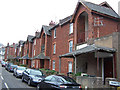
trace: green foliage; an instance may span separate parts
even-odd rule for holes
[[[81,72],[78,72],[74,75],[77,76],[81,76]]]
[[[41,70],[46,76],[50,75],[54,75],[58,74],[58,72],[54,70],[52,70],[41,68],[43,69],[38,69]]]
[[[19,66],[27,67],[27,65],[25,64],[20,64]]]

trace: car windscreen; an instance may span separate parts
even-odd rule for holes
[[[72,83],[76,83],[76,81],[71,78],[67,77],[63,77],[64,82]]]
[[[25,67],[18,67],[17,70],[25,70],[27,68]]]
[[[11,65],[12,68],[13,66],[13,68],[18,66],[16,65]]]
[[[32,75],[43,75],[41,71],[37,70],[31,70],[30,73]]]

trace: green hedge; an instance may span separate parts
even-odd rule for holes
[[[41,70],[46,76],[50,75],[54,75],[59,74],[57,71],[53,70],[46,69],[43,68],[38,70]]]

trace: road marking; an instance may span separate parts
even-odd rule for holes
[[[4,83],[7,89],[8,90],[9,90],[7,83]]]
[[[4,80],[4,79],[1,75],[1,79]]]

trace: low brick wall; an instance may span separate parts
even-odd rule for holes
[[[76,79],[76,81],[84,87],[88,86],[86,87],[89,88],[117,88],[113,86],[111,86],[109,85],[109,81],[118,81],[114,78],[106,78],[105,81],[105,85],[103,82],[101,77],[88,77],[82,76],[84,77],[80,76],[77,76]]]

